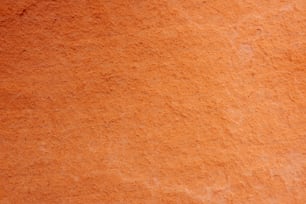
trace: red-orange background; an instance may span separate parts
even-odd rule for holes
[[[146,0],[142,1],[70,0],[61,1],[49,0],[0,0],[0,203],[117,203],[217,203],[266,203],[289,204],[306,202],[306,35],[306,0],[232,0]]]

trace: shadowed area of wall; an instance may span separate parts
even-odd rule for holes
[[[267,1],[237,0],[230,1],[220,0],[112,0],[68,0],[64,1],[48,0],[1,0],[0,11],[0,203],[74,203],[136,204],[181,203],[217,203],[254,203],[303,204],[306,200],[306,0]]]

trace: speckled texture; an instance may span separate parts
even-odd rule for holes
[[[306,0],[156,0],[128,1],[120,0],[0,0],[0,119],[0,204],[103,203],[107,204],[210,203],[220,204],[225,203],[242,204],[247,203],[306,204]]]

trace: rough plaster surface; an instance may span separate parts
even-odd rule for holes
[[[67,0],[63,1],[47,0],[0,0],[0,120],[0,161],[0,204],[87,203],[123,204],[136,203],[144,204],[167,203],[268,203],[283,204],[306,203],[306,0],[150,0],[136,1]]]

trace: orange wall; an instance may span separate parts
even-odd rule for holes
[[[306,0],[200,0],[110,0],[69,0],[61,1],[43,0],[0,0],[0,122],[0,204],[85,203],[125,204],[192,203],[272,203],[283,204],[306,203],[306,13]]]

